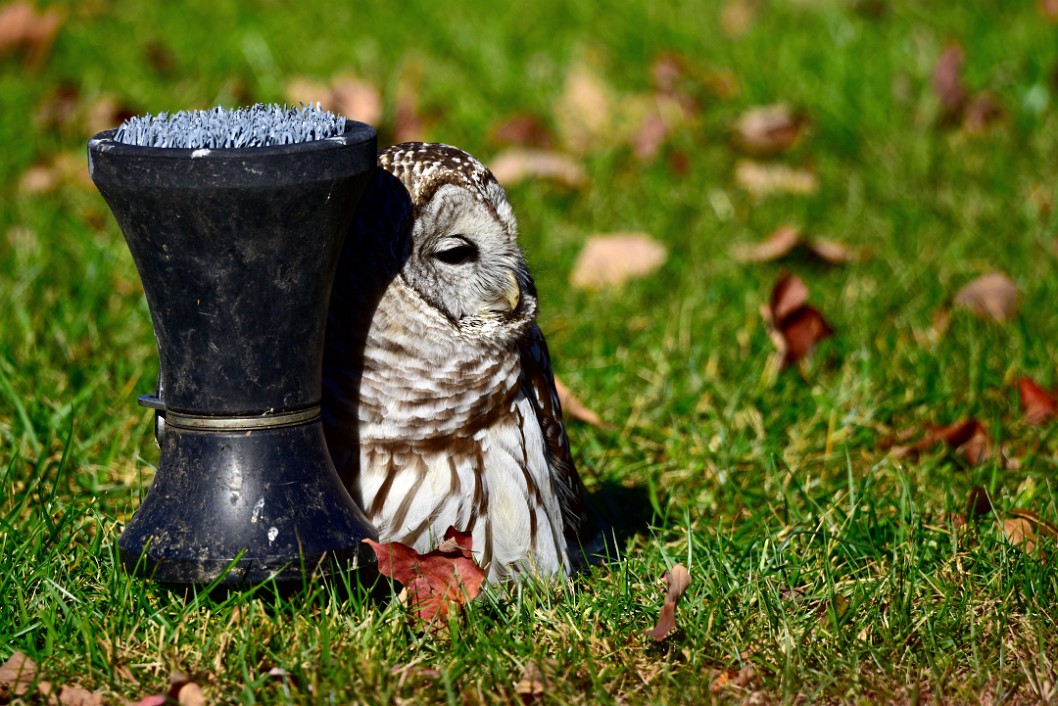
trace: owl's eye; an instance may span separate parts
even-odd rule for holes
[[[456,265],[468,263],[476,260],[478,256],[478,250],[476,246],[469,242],[461,240],[458,243],[440,250],[434,252],[434,257],[442,262],[452,265]]]

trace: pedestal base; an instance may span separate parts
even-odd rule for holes
[[[378,538],[369,522],[345,490],[328,456],[320,421],[297,426],[238,432],[187,430],[168,425],[160,436],[161,458],[153,485],[119,540],[121,560],[127,570],[162,583],[207,584],[220,578],[224,585],[250,585],[273,579],[281,583],[302,582],[307,575],[329,575],[373,563],[373,554],[360,541],[366,537]]]

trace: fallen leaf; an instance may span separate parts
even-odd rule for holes
[[[494,123],[488,130],[488,138],[490,143],[504,147],[512,146],[533,148],[543,150],[551,150],[554,146],[554,138],[549,127],[538,116],[527,113],[517,113]]]
[[[490,161],[490,168],[497,180],[505,186],[512,186],[529,179],[543,179],[553,181],[571,188],[583,187],[587,181],[587,174],[582,164],[571,156],[555,152],[521,148],[512,148],[498,154]]]
[[[151,40],[143,48],[145,58],[152,69],[157,73],[164,76],[172,75],[177,65],[177,60],[172,50],[163,41],[157,40]]]
[[[800,142],[807,130],[809,123],[808,116],[784,103],[754,107],[743,113],[735,124],[733,133],[735,144],[743,151],[753,156],[770,156],[790,150]]]
[[[392,140],[394,144],[411,141],[419,141],[424,139],[426,128],[419,109],[419,103],[423,73],[421,66],[415,62],[404,67],[398,78],[394,101],[394,111],[392,128],[393,136]]]
[[[861,254],[855,251],[845,244],[833,240],[822,238],[815,238],[806,242],[806,249],[821,260],[830,264],[844,264],[861,258]]]
[[[675,617],[675,610],[690,583],[691,579],[689,572],[682,564],[676,564],[662,575],[668,585],[665,601],[655,627],[650,630],[646,631],[646,635],[657,641],[662,641],[676,628]]]
[[[737,37],[743,35],[751,26],[757,15],[760,5],[759,0],[727,0],[722,7],[720,13],[720,26],[723,33],[729,37]]]
[[[941,427],[928,427],[927,433],[916,442],[906,445],[891,447],[892,454],[899,458],[916,455],[922,451],[941,443],[963,456],[970,464],[977,465],[991,457],[991,446],[986,427],[976,419],[969,418]]]
[[[178,690],[176,700],[179,706],[205,706],[206,702],[202,688],[196,682],[190,681],[181,686]]]
[[[63,152],[53,157],[47,162],[30,167],[22,176],[19,183],[19,192],[29,194],[35,194],[51,192],[62,186],[69,185],[79,186],[88,189],[93,188],[87,165],[86,159],[81,153]]]
[[[614,99],[611,90],[598,74],[581,64],[575,64],[567,74],[563,91],[555,107],[554,116],[559,133],[565,145],[576,153],[585,153],[612,139],[611,130],[614,119]]]
[[[303,77],[295,77],[288,82],[285,90],[286,100],[292,104],[320,105],[322,109],[335,112],[348,118],[373,125],[378,125],[382,118],[382,98],[380,92],[371,82],[348,73],[336,75],[327,83]]]
[[[22,696],[27,692],[36,675],[37,669],[36,664],[20,651],[15,651],[0,668],[0,702],[7,703],[12,696]]]
[[[817,342],[833,335],[834,331],[819,311],[810,305],[805,305],[786,317],[778,329],[784,345],[780,350],[782,354],[783,368],[792,365],[811,352]]]
[[[1028,553],[1033,553],[1036,548],[1038,538],[1042,536],[1052,538],[1058,537],[1058,529],[1055,525],[1043,520],[1034,512],[1022,509],[1012,509],[1007,512],[1007,516],[1002,519],[1002,528],[1007,539],[1011,544]]]
[[[670,125],[659,112],[650,112],[643,120],[632,140],[633,153],[640,161],[647,161],[656,156],[670,135]]]
[[[599,428],[604,428],[606,425],[594,411],[586,407],[567,387],[556,375],[554,381],[556,391],[565,417],[571,418]]]
[[[1017,286],[1006,275],[995,272],[977,278],[960,289],[954,299],[955,304],[969,310],[980,317],[993,319],[1000,322],[1008,320],[1016,314],[1018,295]]]
[[[379,124],[382,118],[382,97],[380,92],[371,82],[349,74],[344,74],[331,79],[331,92],[334,108],[336,112],[351,119],[373,125]]]
[[[529,660],[526,664],[519,681],[515,685],[515,691],[519,696],[523,703],[533,703],[543,700],[544,695],[550,686],[550,680],[547,671],[534,660]]]
[[[719,694],[728,689],[737,688],[741,689],[750,685],[756,678],[756,674],[755,669],[752,664],[747,663],[740,669],[729,668],[721,672],[715,677],[710,686],[710,690],[714,695]]]
[[[1040,425],[1044,424],[1058,416],[1058,393],[1050,393],[1039,386],[1030,378],[1024,377],[1019,380],[1020,403],[1027,422],[1031,424]]]
[[[961,70],[964,60],[963,50],[957,44],[951,43],[946,46],[938,60],[933,76],[933,87],[940,101],[945,120],[949,122],[960,118],[969,100],[969,94],[962,81]]]
[[[739,262],[765,262],[778,260],[788,255],[803,242],[800,230],[794,226],[784,225],[772,232],[767,239],[758,243],[747,245],[737,245],[731,248],[732,257]]]
[[[457,610],[479,594],[486,575],[474,560],[471,550],[471,534],[449,527],[441,545],[426,554],[420,554],[412,548],[397,542],[379,543],[369,539],[363,539],[374,551],[382,574],[402,584],[404,598],[413,615],[428,623],[440,618],[443,622],[453,609]]]
[[[589,236],[573,267],[569,280],[572,287],[583,289],[600,289],[606,287],[617,287],[634,278],[642,277],[659,269],[667,259],[667,248],[644,233],[618,233]]]
[[[995,123],[1003,117],[1003,110],[999,103],[991,95],[983,94],[975,97],[970,101],[963,113],[963,129],[973,135],[979,135],[984,133]]]
[[[795,275],[783,274],[773,288],[768,305],[762,308],[761,314],[770,327],[769,333],[780,355],[780,370],[792,365],[810,353],[818,342],[834,334],[834,330],[818,310],[807,304],[808,290],[802,279]]]
[[[85,121],[85,130],[87,135],[92,135],[105,130],[118,127],[127,119],[135,116],[137,112],[131,107],[123,103],[113,96],[109,95],[101,95],[87,107]]]
[[[1050,22],[1058,22],[1058,0],[1037,0],[1037,8],[1041,16],[1046,20]]]
[[[741,90],[741,85],[736,73],[727,69],[711,69],[704,72],[701,77],[701,81],[708,92],[720,100],[728,100],[738,95]]]
[[[55,36],[64,21],[63,13],[54,7],[40,12],[29,3],[17,0],[0,7],[0,57],[13,53],[21,53],[26,64],[34,68],[40,66],[48,55]]]
[[[777,326],[790,315],[807,304],[809,291],[801,278],[794,275],[787,274],[780,277],[774,286],[769,301],[769,307],[766,313],[766,319],[772,324]]]
[[[782,259],[799,250],[807,253],[829,264],[842,264],[858,259],[859,255],[847,246],[836,241],[821,238],[813,239],[804,238],[799,228],[789,225],[783,225],[776,229],[763,241],[754,244],[733,246],[731,250],[733,259],[740,262],[768,262]]]
[[[104,701],[102,692],[92,691],[76,685],[64,685],[58,688],[57,701],[61,706],[102,706]],[[181,701],[182,706],[193,706],[189,704],[184,705]]]
[[[166,695],[161,694],[159,695],[151,695],[141,698],[137,703],[136,701],[135,706],[166,706],[170,701]]]
[[[285,87],[284,92],[286,102],[295,105],[301,104],[312,105],[319,103],[324,110],[332,110],[331,102],[332,98],[330,86],[325,82],[301,76],[295,76],[288,81]]]
[[[991,514],[993,511],[993,507],[987,491],[981,486],[975,485],[971,490],[967,502],[967,510],[966,514],[971,517],[979,517]]]
[[[748,160],[741,160],[736,164],[734,176],[736,183],[752,195],[758,198],[778,193],[786,193],[800,195],[810,195],[819,190],[818,179],[814,173],[806,169],[798,169],[782,164],[765,164]]]
[[[37,105],[34,114],[35,126],[42,131],[57,131],[66,129],[76,121],[81,99],[80,89],[75,83],[63,82],[50,91]]]

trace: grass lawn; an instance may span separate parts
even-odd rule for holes
[[[190,674],[213,703],[447,703],[964,702],[1032,703],[1058,699],[1058,543],[1045,525],[1008,514],[1019,510],[1058,523],[1058,422],[1029,424],[1019,405],[1018,380],[1027,375],[1048,389],[1058,384],[1058,24],[1045,18],[1049,2],[924,3],[901,0],[797,0],[599,4],[576,0],[523,4],[433,3],[140,2],[51,3],[63,19],[53,44],[9,49],[0,62],[0,661],[19,650],[39,664],[41,679],[101,692],[108,704],[165,692],[172,672]],[[399,604],[319,587],[286,599],[269,590],[185,601],[127,576],[116,566],[116,538],[150,486],[157,457],[151,414],[134,397],[152,391],[158,367],[149,313],[122,234],[85,173],[84,141],[121,114],[286,99],[295,78],[325,83],[348,73],[369,80],[382,93],[381,144],[408,133],[461,146],[488,162],[503,150],[496,127],[517,113],[534,116],[555,147],[585,166],[587,183],[574,187],[531,178],[508,189],[541,296],[541,320],[560,377],[610,426],[570,425],[574,453],[586,483],[625,525],[642,516],[645,526],[621,539],[622,558],[563,585],[524,585],[486,593],[442,638],[411,629]],[[627,231],[646,231],[670,250],[661,271],[600,292],[569,287],[569,274],[587,235]],[[811,356],[781,372],[761,310],[781,272],[797,273],[835,332]],[[805,136],[776,157],[748,157],[732,144],[732,127],[749,108],[781,102],[808,116]],[[732,256],[732,247],[760,242],[783,223],[850,245],[864,257],[839,267],[802,256],[748,264]],[[1011,277],[1019,293],[1017,314],[1000,323],[952,305],[960,287],[993,270]],[[678,66],[681,107],[654,155],[636,156],[638,128],[656,100],[658,61]],[[969,418],[977,421],[993,453],[974,455],[938,443],[901,455],[891,445]],[[737,178],[746,161],[803,170],[816,180],[806,193],[752,194]],[[676,613],[678,629],[660,643],[647,637],[664,599],[663,572],[676,562],[688,566],[693,580]],[[935,89],[934,72],[952,43],[964,53],[954,93]],[[994,510],[975,517],[967,502],[984,490]],[[963,104],[990,100],[981,122]],[[546,677],[525,679],[530,662]]]

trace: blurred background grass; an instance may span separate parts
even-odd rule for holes
[[[149,485],[156,456],[149,412],[134,406],[134,396],[151,391],[157,370],[149,314],[121,234],[85,174],[84,143],[93,130],[114,126],[123,114],[290,100],[348,74],[373,85],[381,99],[380,146],[408,136],[460,145],[488,163],[508,146],[496,132],[511,116],[528,114],[555,147],[585,165],[588,181],[577,188],[533,178],[509,188],[542,302],[541,320],[560,376],[613,427],[572,426],[573,449],[589,487],[632,487],[654,517],[654,531],[629,540],[629,565],[582,580],[572,592],[485,611],[453,647],[429,647],[391,629],[335,640],[385,663],[460,664],[451,680],[422,687],[383,670],[363,678],[396,698],[452,698],[454,687],[501,701],[515,696],[497,685],[516,667],[469,645],[471,638],[524,659],[558,659],[562,683],[544,698],[697,701],[708,696],[737,699],[756,688],[771,697],[871,695],[903,699],[921,679],[938,695],[1041,694],[1010,655],[1054,655],[1055,578],[1042,557],[1011,552],[995,527],[967,545],[945,523],[945,513],[962,512],[971,487],[984,486],[998,508],[1025,507],[1056,521],[1054,425],[1037,429],[1022,422],[1013,385],[1021,374],[1058,386],[1058,215],[1058,29],[1045,2],[940,4],[895,0],[797,0],[599,4],[586,2],[481,3],[86,2],[47,4],[63,20],[50,47],[8,49],[0,69],[0,464],[3,474],[3,604],[23,606],[0,619],[0,649],[54,655],[54,670],[129,697],[138,688],[116,676],[91,631],[117,645],[141,629],[167,647],[136,652],[132,671],[146,684],[174,669],[211,671],[220,699],[253,700],[254,689],[231,690],[260,659],[243,654],[218,670],[185,643],[194,638],[204,655],[230,620],[231,604],[217,609],[222,625],[201,624],[197,638],[158,637],[160,613],[149,593],[113,574],[107,549]],[[819,178],[815,193],[754,196],[736,182],[732,127],[746,109],[786,101],[811,120],[807,136],[771,162],[807,169]],[[760,308],[782,269],[798,272],[836,332],[806,365],[778,374]],[[662,272],[612,291],[575,291],[567,277],[587,235],[644,230],[670,248]],[[899,430],[975,416],[1022,461],[1016,470],[995,459],[974,466],[946,453],[896,460],[881,446]],[[803,258],[748,266],[730,257],[730,245],[756,242],[786,222],[865,251],[867,260],[836,268]],[[1020,312],[1005,326],[956,311],[943,332],[934,324],[961,285],[992,269],[1008,274],[1020,289]],[[656,66],[670,60],[680,67],[680,90],[694,107],[672,124],[655,155],[635,155],[638,110],[657,96]],[[991,96],[999,115],[979,129],[947,120],[933,74],[951,42],[964,51],[961,79],[972,94]],[[689,563],[696,582],[681,609],[682,629],[664,648],[647,648],[640,639],[660,596],[652,577],[678,559]],[[341,630],[325,610],[324,629],[286,646],[266,641],[273,662],[299,665],[347,700],[364,684],[332,667],[313,672],[323,630]],[[570,139],[569,86],[575,75],[589,75],[610,96],[600,129],[584,144]],[[818,636],[815,612],[787,599],[793,590],[853,605],[834,618],[832,639]],[[707,694],[717,670],[750,663],[758,674],[748,686]],[[54,583],[78,598],[89,616],[64,628],[51,601]],[[137,596],[129,623],[90,617],[118,591]],[[503,629],[504,620],[545,624],[537,648]],[[585,620],[607,646],[577,642],[563,626]],[[611,682],[583,673],[591,659],[618,660]],[[1012,621],[1018,639],[966,616]],[[301,619],[281,612],[268,618],[278,632]],[[645,663],[663,676],[636,681]],[[241,627],[247,640],[261,640],[260,627]],[[869,683],[849,674],[861,667],[874,675]]]

